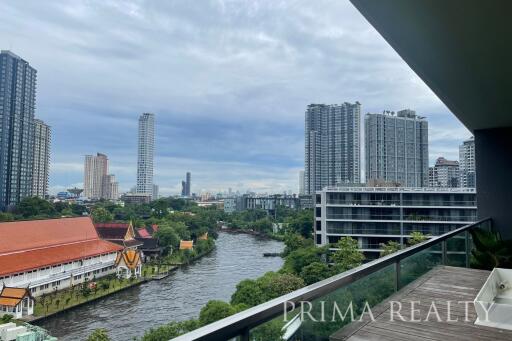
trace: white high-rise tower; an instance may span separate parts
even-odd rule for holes
[[[155,127],[154,120],[154,114],[150,113],[144,113],[139,117],[138,138],[138,152],[137,175],[137,181],[136,192],[151,195],[153,195],[153,170],[154,148],[154,131]]]

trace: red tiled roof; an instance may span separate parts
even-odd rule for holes
[[[67,218],[0,223],[0,275],[6,275],[69,262],[102,254],[120,251],[123,247],[106,241],[100,240],[91,219],[87,216],[77,218]]]
[[[123,247],[113,243],[97,239],[88,241],[63,245],[23,252],[4,255],[0,255],[0,276],[3,275],[21,272],[54,265],[60,264],[98,255],[115,252],[122,251]]]
[[[111,228],[115,229],[117,228],[126,229],[129,227],[129,223],[97,223],[95,224],[94,224],[96,228]]]
[[[151,236],[147,230],[146,228],[141,228],[137,230],[137,232],[141,238],[151,238]]]
[[[157,232],[159,230],[159,226],[156,224],[155,224],[151,225],[151,226],[153,230],[153,232]]]
[[[90,218],[88,217],[80,217],[76,218],[68,218],[10,222],[0,223],[0,255],[8,253],[53,246],[64,244],[98,239],[98,235]]]

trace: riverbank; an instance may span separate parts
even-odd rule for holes
[[[125,279],[121,280],[110,276],[107,278],[100,278],[97,282],[96,289],[85,291],[78,288],[70,288],[46,295],[39,298],[34,309],[34,315],[24,319],[23,321],[36,324],[46,319],[69,311],[119,293],[123,291],[151,281],[164,279],[179,268],[189,266],[203,257],[211,253],[215,248],[215,243],[213,246],[191,257],[187,262],[178,264],[158,266],[153,264],[145,266],[142,272],[145,276],[138,279]],[[148,275],[150,267],[152,269],[151,274]],[[88,292],[87,296],[83,292]],[[153,269],[157,267],[156,272]]]
[[[275,241],[259,238],[244,234],[232,234],[220,232],[214,249],[192,263],[184,264],[176,269],[166,279],[149,281],[143,285],[136,286],[97,301],[93,304],[84,305],[44,320],[38,324],[48,330],[61,341],[85,340],[96,329],[105,328],[113,341],[122,341],[131,340],[135,337],[142,337],[145,331],[164,325],[171,321],[182,321],[197,317],[201,308],[212,298],[229,301],[239,282],[245,279],[255,279],[267,272],[280,270],[284,260],[278,257],[262,257],[264,252],[282,252],[283,244]]]
[[[261,238],[264,238],[279,241],[284,241],[284,236],[279,234],[262,232],[249,229],[236,228],[234,227],[223,226],[221,230],[223,232],[235,234],[246,234]]]

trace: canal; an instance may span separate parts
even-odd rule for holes
[[[171,321],[179,321],[197,317],[202,306],[212,299],[228,301],[240,281],[247,278],[254,279],[269,271],[276,271],[282,266],[283,260],[279,257],[263,257],[264,252],[282,252],[283,243],[246,234],[232,234],[221,232],[216,242],[216,249],[190,266],[176,270],[172,275],[161,281],[152,281],[48,319],[40,324],[62,341],[72,341],[85,340],[94,329],[105,327],[113,341],[126,341],[143,335],[145,330],[156,327]]]

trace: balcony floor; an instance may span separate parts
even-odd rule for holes
[[[489,271],[444,266],[440,266],[427,273],[372,309],[375,320],[371,321],[369,316],[366,321],[351,323],[330,337],[331,341],[426,341],[435,340],[444,341],[448,340],[453,341],[480,340],[491,341],[512,340],[512,331],[492,328],[475,325],[476,313],[473,304],[469,304],[468,315],[469,322],[465,322],[464,304],[457,305],[456,301],[473,301],[489,274]],[[431,315],[429,321],[411,322],[411,301],[421,301],[414,308],[421,310],[415,314],[424,321],[430,308],[431,302],[435,303],[442,321],[438,322],[435,315]],[[390,301],[398,301],[402,303],[401,315],[407,320],[402,322],[396,315],[393,322],[390,318]],[[458,319],[458,322],[447,322],[447,301],[452,301],[451,319]]]

